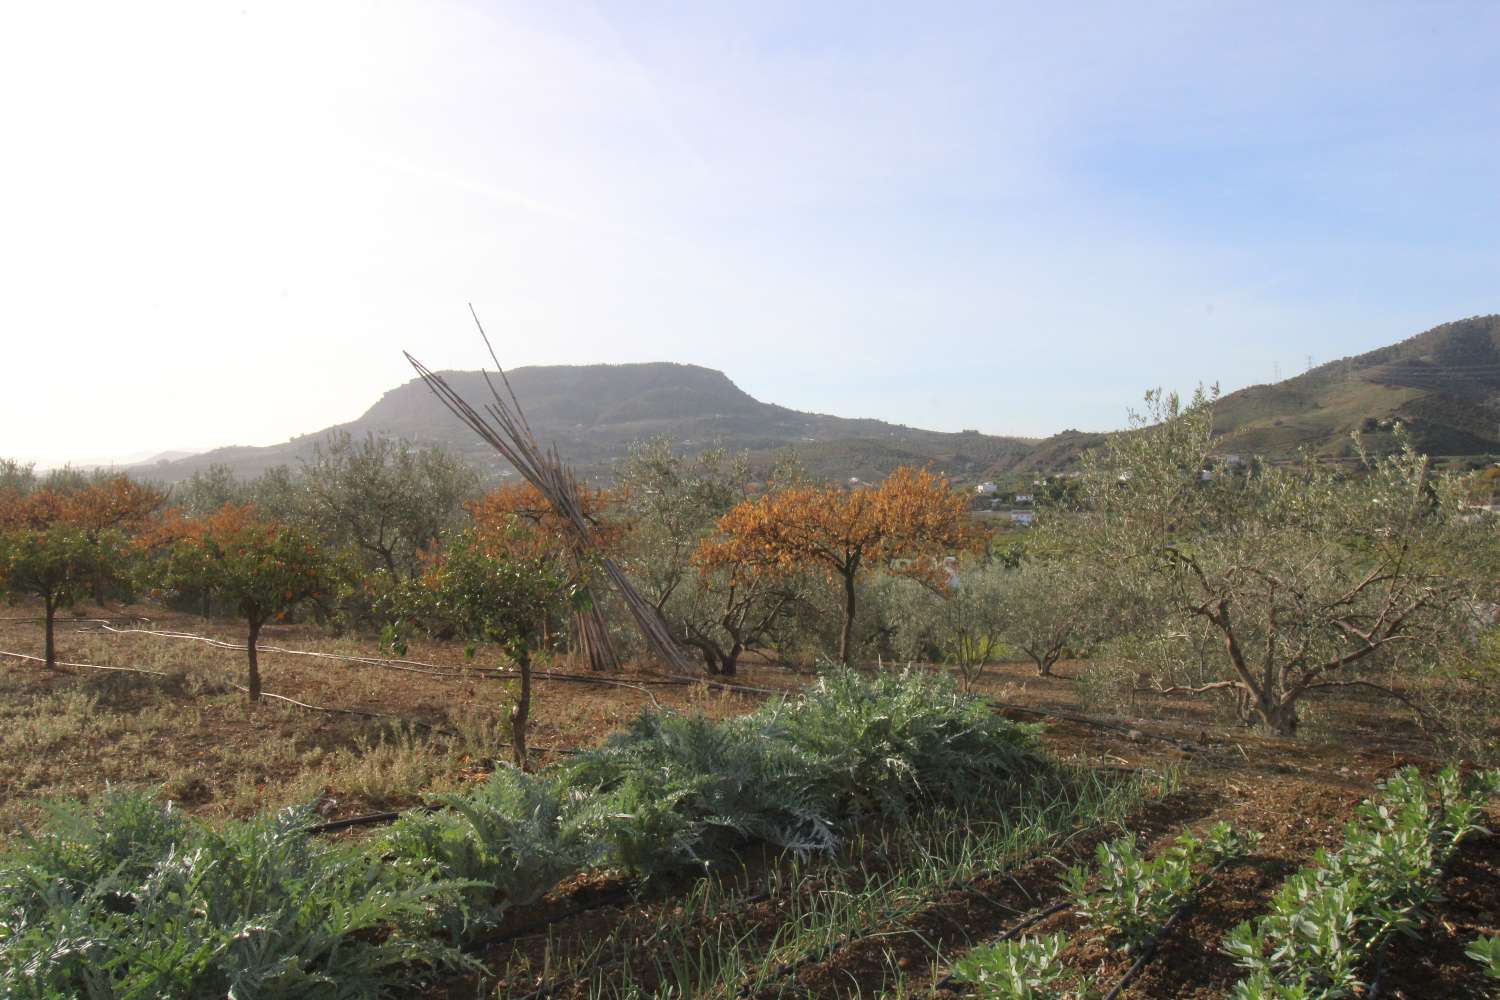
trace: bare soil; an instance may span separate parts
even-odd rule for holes
[[[477,676],[439,677],[339,657],[383,655],[368,638],[335,638],[312,625],[267,626],[261,643],[340,655],[316,658],[266,651],[260,656],[266,690],[312,705],[371,713],[380,718],[308,710],[273,701],[252,706],[228,684],[242,682],[245,653],[186,640],[134,633],[116,634],[80,622],[59,624],[58,647],[61,660],[160,671],[168,677],[65,668],[50,673],[36,664],[0,656],[0,837],[39,818],[49,798],[95,796],[109,785],[157,786],[188,809],[210,820],[316,798],[329,819],[416,805],[424,794],[479,780],[503,757],[509,685]],[[1219,871],[1124,997],[1205,998],[1225,996],[1240,975],[1218,944],[1234,925],[1261,912],[1278,885],[1322,847],[1336,846],[1353,807],[1398,765],[1439,766],[1421,732],[1399,708],[1377,697],[1344,699],[1300,739],[1274,739],[1228,722],[1212,703],[1140,695],[1104,720],[1080,699],[1078,678],[1091,664],[1063,663],[1052,677],[1038,678],[1028,664],[1005,664],[988,671],[978,688],[1012,718],[1046,723],[1044,742],[1060,758],[1121,770],[1180,768],[1182,790],[1144,810],[1127,824],[1156,850],[1182,831],[1222,820],[1265,834],[1253,856]],[[1058,875],[1112,831],[1094,831],[1015,872],[926,899],[904,923],[827,950],[791,968],[774,995],[842,997],[927,993],[944,978],[948,963],[973,944],[992,939],[1059,896]],[[552,957],[626,926],[639,928],[638,976],[650,976],[650,930],[693,886],[689,877],[640,885],[615,876],[593,875],[572,880],[537,905],[511,912],[479,955],[498,976],[449,984],[434,996],[521,995],[546,983]],[[1391,998],[1481,997],[1487,986],[1462,951],[1475,936],[1500,932],[1500,838],[1479,835],[1465,845],[1422,939],[1395,941],[1387,957],[1381,992]],[[539,678],[531,738],[540,763],[597,742],[652,704],[724,718],[752,710],[767,694],[676,683],[649,665],[634,665],[606,679],[635,686]],[[154,619],[145,627],[244,642],[239,625],[145,608],[110,608],[109,615],[136,613]],[[1067,962],[1109,984],[1125,972],[1129,958],[1084,940],[1070,948]],[[746,946],[766,944],[785,918],[781,902],[751,898],[735,916],[736,927],[752,929]],[[751,661],[733,682],[767,691],[794,691],[812,678],[783,666]],[[467,658],[460,644],[415,643],[405,658],[450,670],[500,665]],[[40,655],[41,628],[32,621],[0,620],[0,650]],[[1035,932],[1078,929],[1066,911],[1036,925]],[[745,864],[751,874],[787,861],[752,851]],[[586,996],[582,985],[557,984],[547,996]],[[562,660],[548,669],[585,675],[583,666]],[[800,891],[817,892],[815,865]],[[1091,713],[1093,722],[1059,717]]]

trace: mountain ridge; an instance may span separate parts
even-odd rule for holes
[[[738,387],[724,372],[692,364],[654,362],[637,364],[523,367],[506,374],[540,441],[553,445],[588,480],[607,482],[633,442],[663,435],[689,453],[720,444],[768,465],[779,450],[794,445],[811,475],[821,479],[879,479],[900,464],[928,465],[962,481],[1030,472],[1049,473],[1071,468],[1083,451],[1103,443],[1102,433],[1069,430],[1044,438],[926,430],[869,418],[850,418],[800,411],[758,400]],[[1466,457],[1500,453],[1500,314],[1447,322],[1391,345],[1322,365],[1280,382],[1246,387],[1223,396],[1215,406],[1220,451],[1286,457],[1303,448],[1327,459],[1349,458],[1358,452],[1352,434],[1373,452],[1394,446],[1393,425],[1405,424],[1418,448],[1431,454]],[[492,480],[505,476],[507,466],[449,413],[418,378],[388,390],[357,419],[271,446],[222,448],[131,470],[172,483],[217,463],[246,476],[305,459],[329,432],[393,435],[420,445],[441,445],[456,451]],[[442,371],[454,389],[477,406],[489,397],[490,385],[479,371]]]
[[[850,418],[800,411],[754,399],[719,370],[670,361],[615,365],[531,366],[508,371],[507,378],[540,441],[554,445],[584,478],[600,481],[612,478],[612,467],[627,454],[630,443],[664,435],[678,448],[693,451],[720,444],[768,463],[778,450],[796,445],[811,473],[821,478],[877,478],[908,461],[952,467],[954,475],[972,474],[997,463],[1012,464],[1028,452],[1037,439],[1009,436],[929,431],[869,418]],[[231,446],[139,470],[166,482],[179,481],[213,465],[227,465],[239,475],[252,475],[311,456],[314,446],[331,432],[385,434],[420,444],[452,448],[492,478],[502,476],[508,467],[449,413],[418,378],[386,391],[361,417],[272,446]],[[492,388],[481,371],[439,372],[460,395],[477,405],[488,399]],[[495,390],[506,391],[492,372]]]

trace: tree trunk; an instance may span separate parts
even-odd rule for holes
[[[738,658],[745,648],[739,642],[735,642],[730,648],[728,652],[721,656],[720,672],[725,676],[732,677],[736,675]]]
[[[46,668],[50,670],[56,670],[56,660],[54,630],[54,621],[56,609],[56,603],[53,597],[49,595],[44,599],[45,605],[45,638],[44,651]]]
[[[202,594],[201,608],[202,616],[205,621],[209,620],[211,616],[211,591],[205,589]]]
[[[846,666],[851,665],[853,656],[852,641],[854,621],[856,609],[856,596],[854,575],[852,571],[843,574],[845,597],[845,605],[840,639],[839,654],[840,661]]]
[[[1262,694],[1252,703],[1255,719],[1274,735],[1281,737],[1292,737],[1296,735],[1299,721],[1295,702],[1281,703],[1268,694]]]
[[[523,647],[513,656],[520,675],[520,691],[511,711],[511,720],[513,751],[516,764],[522,771],[528,770],[528,761],[526,739],[531,697],[531,683],[532,677],[529,650]]]
[[[249,627],[247,647],[249,671],[248,684],[248,699],[253,702],[260,700],[262,691],[260,674],[258,666],[258,656],[257,645],[261,622],[255,617],[250,617],[249,622]]]

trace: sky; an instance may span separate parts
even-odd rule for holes
[[[0,454],[49,464],[123,459],[169,449],[268,444],[354,418],[411,374],[403,348],[434,368],[478,368],[485,355],[467,313],[472,301],[507,366],[667,360],[716,367],[757,398],[801,409],[944,429],[1032,435],[1120,426],[1145,389],[1218,382],[1228,390],[1385,345],[1445,321],[1500,310],[1500,6],[1492,3],[739,3],[152,2],[0,6],[0,358]]]

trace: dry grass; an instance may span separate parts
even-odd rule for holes
[[[316,800],[330,818],[415,804],[425,792],[449,790],[481,777],[508,754],[509,683],[478,677],[434,677],[341,660],[262,652],[266,690],[312,704],[384,714],[382,719],[301,710],[271,700],[252,707],[229,685],[243,680],[245,653],[197,642],[139,634],[112,634],[64,623],[57,630],[61,660],[160,670],[166,677],[75,670],[50,673],[35,664],[0,659],[0,837],[40,816],[48,798],[89,798],[110,785],[157,787],[186,808],[206,818],[244,817],[264,808]],[[1053,678],[1038,678],[1025,663],[989,667],[978,690],[1001,701],[1115,717],[1158,720],[1195,738],[1204,729],[1238,744],[1253,735],[1226,722],[1223,707],[1209,701],[1132,693],[1132,678],[1099,663],[1062,663]],[[536,685],[531,742],[544,762],[556,753],[596,743],[651,704],[644,691],[540,679]],[[1423,741],[1403,708],[1377,696],[1342,698],[1338,707],[1311,705],[1308,733],[1331,750],[1341,743],[1400,742],[1416,751]],[[722,718],[751,710],[761,698],[691,685],[650,687],[662,705]],[[311,625],[267,627],[262,644],[348,656],[380,656],[374,641],[362,637],[333,637]],[[239,624],[138,608],[157,619],[153,627],[243,642]],[[414,643],[407,656],[453,669],[499,665],[495,657],[468,660],[460,643]],[[0,620],[0,649],[36,654],[43,638],[36,624]],[[781,668],[752,662],[743,666],[743,684],[780,689],[796,687],[806,679]],[[649,681],[652,673],[638,664],[619,677]],[[583,672],[580,665],[558,662],[556,669]]]
[[[272,701],[252,706],[230,684],[243,682],[245,653],[197,642],[140,634],[113,634],[60,621],[57,650],[60,660],[157,670],[167,677],[66,669],[50,673],[36,664],[0,658],[0,837],[40,817],[49,798],[90,798],[108,785],[154,787],[196,814],[210,818],[243,817],[264,808],[316,800],[331,818],[415,804],[425,792],[449,790],[482,776],[508,753],[509,684],[476,676],[439,678],[340,660],[261,652],[265,689],[310,704],[384,714],[382,719],[308,711]],[[532,743],[545,760],[553,751],[594,744],[651,703],[644,692],[542,679],[534,692]],[[267,627],[261,644],[364,658],[381,655],[372,639],[330,636],[313,626]],[[720,717],[749,711],[759,698],[692,686],[651,688],[662,704]],[[243,643],[239,625],[144,608],[132,609],[156,619],[152,627]],[[467,660],[461,643],[414,643],[407,656],[454,669],[500,665],[496,658]],[[0,620],[0,649],[36,655],[42,646],[40,625]],[[765,668],[747,684],[790,686],[797,678],[777,668]],[[579,670],[573,663],[558,663],[557,670]]]

